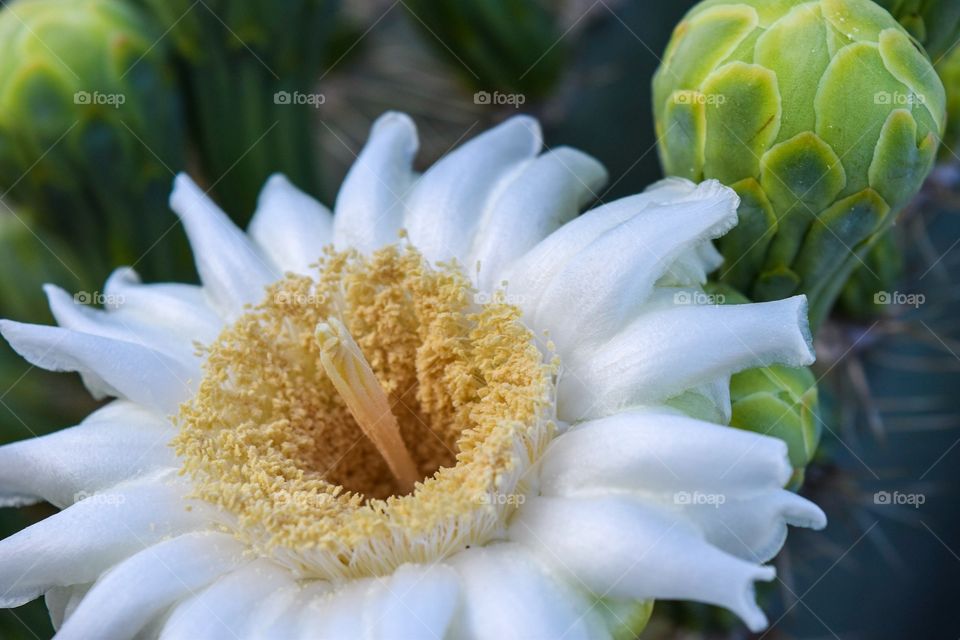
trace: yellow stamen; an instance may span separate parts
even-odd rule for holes
[[[388,398],[359,347],[341,321],[331,316],[326,322],[318,324],[315,337],[320,348],[321,361],[325,371],[363,432],[374,445],[386,462],[402,491],[410,492],[421,477],[401,437],[398,423],[390,408]]]
[[[181,407],[174,444],[195,489],[192,496],[211,503],[236,517],[223,522],[245,544],[305,578],[335,581],[388,575],[405,563],[429,564],[469,546],[480,546],[500,535],[516,505],[506,497],[532,492],[530,471],[552,439],[556,365],[545,361],[532,332],[522,323],[520,310],[496,299],[478,309],[470,282],[455,264],[430,266],[414,248],[394,245],[367,256],[325,248],[314,277],[290,274],[270,287],[265,299],[228,327],[204,352],[203,376],[196,395]],[[419,476],[415,493],[403,490],[377,444],[358,430],[386,413],[389,405],[401,437]],[[330,370],[349,383],[344,394],[321,363],[332,317],[350,320],[331,345]],[[348,373],[344,340],[376,376]],[[328,325],[318,340],[317,325]],[[368,409],[358,413],[347,401]],[[368,379],[368,390],[357,383]]]

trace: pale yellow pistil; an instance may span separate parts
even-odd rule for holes
[[[391,410],[387,396],[359,347],[342,322],[336,318],[331,317],[317,326],[315,336],[320,349],[320,357],[323,368],[363,432],[384,459],[402,491],[407,494],[412,491],[415,484],[421,477],[406,446],[402,440],[398,423]]]

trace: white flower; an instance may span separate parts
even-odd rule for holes
[[[650,598],[683,599],[724,605],[757,631],[767,623],[754,601],[753,582],[774,578],[767,561],[783,546],[787,524],[824,527],[823,512],[783,488],[791,473],[784,442],[728,427],[730,373],[775,362],[798,366],[813,361],[803,299],[733,306],[704,305],[701,285],[720,260],[709,242],[736,224],[737,197],[716,182],[663,181],[641,194],[605,204],[577,217],[607,177],[596,160],[569,148],[542,153],[537,122],[519,116],[474,139],[419,176],[410,166],[418,145],[414,125],[400,114],[380,118],[338,195],[334,215],[278,175],[267,182],[248,232],[241,232],[187,177],[178,176],[171,201],[190,237],[203,285],[142,284],[131,269],[119,269],[106,284],[106,310],[82,306],[55,286],[46,289],[59,328],[2,322],[2,335],[31,363],[50,370],[77,371],[95,396],[117,398],[74,428],[0,448],[0,504],[8,506],[47,500],[63,511],[0,542],[0,606],[15,607],[44,594],[61,638],[604,638],[642,621]]]

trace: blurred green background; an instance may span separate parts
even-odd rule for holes
[[[54,70],[48,83],[30,84],[11,71],[0,95],[0,316],[49,323],[40,284],[51,281],[71,291],[97,293],[112,265],[134,263],[147,279],[195,279],[180,227],[164,203],[174,171],[190,170],[242,224],[250,217],[259,184],[271,171],[284,170],[301,186],[330,205],[374,118],[388,108],[407,112],[417,121],[421,138],[421,168],[491,125],[520,111],[536,115],[544,125],[546,146],[573,145],[602,160],[612,178],[600,201],[635,193],[660,177],[649,85],[674,26],[694,3],[611,0],[554,2],[429,0],[330,2],[160,2],[128,0],[119,13],[97,13],[94,41],[110,45],[71,59],[26,43],[30,11],[52,11],[63,18],[55,34],[78,29],[70,11],[105,11],[96,1],[18,0],[0,22],[0,65],[13,69],[33,55]],[[948,147],[918,198],[903,213],[893,235],[904,266],[889,277],[890,291],[924,296],[919,307],[890,305],[830,318],[817,337],[823,442],[801,490],[826,508],[831,523],[825,534],[794,530],[778,563],[780,580],[761,594],[773,625],[762,638],[959,638],[960,624],[951,606],[960,580],[960,516],[954,507],[960,456],[960,233],[960,161]],[[0,344],[0,443],[15,441],[77,423],[94,406],[75,376],[50,374],[32,368]],[[659,603],[644,637],[749,637],[727,614],[708,607]],[[0,613],[0,639],[49,638],[53,632],[42,601]],[[133,100],[117,109],[86,110],[74,100],[75,91],[144,95],[156,112],[141,122]],[[52,513],[48,506],[0,510],[0,538]],[[919,508],[878,503],[876,492],[924,495]],[[43,132],[10,131],[24,117],[46,124]],[[94,187],[80,188],[57,177],[69,171]],[[77,113],[49,106],[76,103]],[[86,84],[88,67],[98,80],[96,87]]]

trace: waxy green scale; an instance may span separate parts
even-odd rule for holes
[[[655,115],[661,161],[666,173],[697,181],[716,177],[741,195],[740,224],[718,244],[726,259],[719,278],[758,300],[772,300],[803,292],[809,296],[814,327],[825,317],[846,280],[876,239],[893,224],[895,213],[915,195],[933,164],[945,120],[944,89],[928,58],[904,29],[884,9],[869,0],[742,0],[707,0],[694,7],[676,28],[653,83]]]

